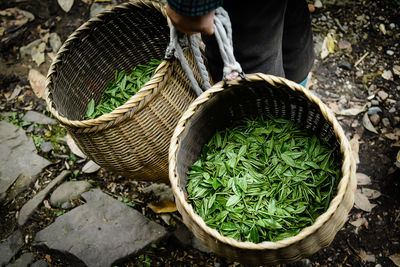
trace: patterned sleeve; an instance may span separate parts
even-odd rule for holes
[[[198,16],[206,14],[219,7],[223,5],[223,0],[167,0],[170,7],[176,12],[182,15],[193,16]]]

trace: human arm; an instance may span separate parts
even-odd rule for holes
[[[197,0],[168,0],[167,9],[167,13],[175,27],[180,31],[184,33],[190,34],[199,33],[203,33],[207,35],[212,35],[214,32],[214,19],[215,9],[221,6],[223,1],[221,0],[205,0],[201,1]]]

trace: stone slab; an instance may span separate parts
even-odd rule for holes
[[[18,219],[18,223],[20,226],[24,225],[34,211],[40,203],[42,203],[45,198],[52,188],[53,188],[62,181],[65,177],[71,173],[72,172],[68,171],[64,170],[54,179],[42,190],[36,195],[26,203],[24,205],[21,209],[19,215]]]
[[[31,137],[27,136],[23,130],[12,124],[4,121],[0,121],[0,195],[4,195],[8,188],[12,185],[19,175],[23,173],[29,176],[34,176],[38,174],[47,166],[52,163],[37,154],[37,150]]]
[[[24,244],[23,238],[21,233],[20,231],[16,231],[10,235],[4,242],[0,244],[0,266],[3,266],[8,263],[12,258],[21,248]]]
[[[160,240],[168,234],[164,227],[146,218],[142,214],[119,201],[111,197],[97,189],[93,189],[81,195],[88,202],[72,210],[57,218],[55,222],[36,234],[35,241],[37,245],[45,245],[49,248],[65,253],[72,254],[89,266],[110,266],[115,262],[123,259],[140,251],[149,245]]]

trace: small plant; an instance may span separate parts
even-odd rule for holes
[[[319,215],[326,211],[340,177],[340,170],[332,149],[321,141],[314,135],[305,131],[291,121],[271,118],[267,120],[260,118],[254,120],[247,119],[236,127],[217,132],[211,140],[205,145],[199,158],[192,166],[188,173],[188,182],[187,189],[189,202],[209,226],[216,229],[223,235],[242,241],[250,241],[256,243],[264,241],[277,241],[297,234],[302,229],[312,224]]]
[[[108,87],[103,93],[100,102],[96,106],[94,98],[89,102],[86,114],[84,119],[93,119],[105,114],[112,112],[116,108],[122,105],[127,101],[135,94],[139,91],[144,84],[149,81],[155,70],[162,61],[153,59],[152,59],[148,65],[138,65],[137,67],[133,68],[131,74],[128,75],[125,70],[120,72],[116,71],[115,76],[115,82],[108,83]]]
[[[74,170],[71,175],[74,179],[75,178],[79,175],[79,170]]]
[[[40,147],[41,144],[44,140],[43,136],[33,135],[35,134],[29,134],[32,138],[36,147]]]
[[[65,137],[67,133],[66,129],[59,125],[49,125],[50,133],[50,137],[46,137],[46,141],[50,141],[54,148],[55,151],[60,150],[60,144],[64,143],[63,142],[58,140],[58,138],[63,137]]]
[[[77,157],[74,155],[76,154],[70,153],[69,158],[72,163],[75,163],[77,161]]]
[[[20,128],[33,124],[31,122],[23,121],[22,119],[24,116],[24,114],[22,113],[13,112],[10,114],[11,115],[1,119],[7,122],[11,123],[16,126]]]
[[[379,76],[379,74],[377,73],[367,73],[369,74],[365,74],[362,78],[362,81],[363,85],[366,90],[369,90],[368,85],[368,81],[373,82],[375,78]]]
[[[55,217],[58,217],[64,214],[65,212],[66,214],[66,210],[59,210],[61,211],[57,211],[55,215],[57,216]]]
[[[152,260],[148,255],[143,254],[139,256],[139,260],[138,265],[140,267],[142,267],[147,266],[145,267],[151,266]]]
[[[131,201],[127,198],[120,196],[119,195],[117,199],[122,202],[131,207],[134,207],[135,205],[135,203]]]

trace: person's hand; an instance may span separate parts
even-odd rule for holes
[[[207,14],[199,16],[188,16],[179,14],[176,12],[167,4],[166,10],[169,17],[171,21],[177,30],[187,34],[202,33],[208,35],[212,35],[214,32],[214,18],[215,10]]]

